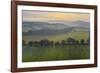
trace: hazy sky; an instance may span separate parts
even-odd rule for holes
[[[69,12],[71,13],[63,12],[51,12],[37,11],[28,11],[30,10],[26,11],[28,10],[23,10],[22,14],[23,18],[22,16],[24,22],[25,21],[34,21],[47,22],[65,22],[78,21],[83,21],[90,22],[90,15],[87,13],[73,13]]]

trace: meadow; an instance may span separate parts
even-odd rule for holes
[[[32,40],[33,41],[39,41],[43,39],[47,39],[51,41],[53,40],[54,41],[58,41],[65,40],[70,37],[71,37],[77,40],[85,39],[85,40],[89,37],[89,33],[85,31],[72,31],[65,34],[53,35],[49,36],[51,35],[47,36],[49,35],[41,36],[43,35],[36,36],[38,35],[28,36],[23,36],[23,40],[27,41],[26,42],[26,43]]]
[[[88,45],[68,45],[65,47],[52,47],[54,48],[50,47],[45,48],[41,47],[43,48],[39,47],[28,47],[24,46],[23,55],[22,61],[24,62],[28,62],[43,61],[49,61],[64,60],[74,60],[89,59],[90,57],[90,50]]]
[[[83,44],[75,44],[77,45],[73,45],[59,46],[53,46],[41,47],[37,46],[39,47],[34,46],[30,46],[24,45],[22,49],[22,61],[25,62],[30,62],[45,61],[49,61],[64,60],[76,60],[85,59],[89,59],[90,57],[90,46],[86,44],[82,45]],[[31,36],[23,36],[23,40],[27,41],[25,42],[27,43],[32,40],[33,41],[38,41],[44,39],[48,39],[49,41],[53,40],[54,42],[58,41],[65,40],[70,37],[75,38],[73,39],[79,40],[84,39],[86,41],[89,35],[89,33],[84,31],[74,31],[64,34],[57,35],[51,36],[35,36],[37,35]]]

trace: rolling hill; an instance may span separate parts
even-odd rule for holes
[[[68,32],[75,31],[85,31],[89,32],[90,29],[89,24],[88,22],[80,21],[76,21],[68,23],[64,24],[60,23],[55,23],[41,22],[23,22],[22,28],[23,26],[22,30],[23,28],[23,34],[22,32],[23,36],[26,35],[31,35],[29,36],[36,35],[55,35],[64,34]]]

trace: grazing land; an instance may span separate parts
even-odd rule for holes
[[[78,31],[80,32],[76,31],[73,31],[65,34],[58,35],[48,36],[35,36],[37,35],[33,36],[23,36],[23,40],[27,42],[25,43],[28,45],[23,45],[22,54],[23,58],[22,56],[22,61],[24,62],[28,62],[43,61],[49,61],[64,60],[74,60],[89,59],[90,57],[90,45],[88,44],[79,44],[81,43],[75,44],[67,44],[63,46],[58,45],[56,46],[34,46],[34,44],[30,46],[28,44],[29,41],[39,41],[45,39],[50,40],[48,41],[61,42],[62,40],[66,40],[70,37],[76,40],[81,41],[79,40],[84,39],[85,43],[88,38],[89,34],[90,33],[83,31]]]
[[[26,43],[30,41],[39,41],[43,39],[48,39],[50,41],[54,40],[52,41],[58,41],[65,40],[70,37],[75,38],[73,39],[79,40],[83,39],[86,40],[88,38],[89,34],[89,32],[83,31],[72,31],[64,34],[54,35],[49,36],[51,35],[47,36],[49,35],[45,35],[41,36],[43,35],[36,36],[38,35],[28,36],[23,36],[23,40],[27,41],[26,42]]]
[[[68,45],[65,47],[56,47],[52,48],[52,47],[45,48],[41,47],[43,48],[39,47],[28,47],[24,46],[23,55],[23,60],[22,58],[23,62],[27,62],[40,61],[48,61],[63,60],[76,60],[85,59],[89,59],[90,57],[90,50],[88,45],[70,45],[72,46]]]

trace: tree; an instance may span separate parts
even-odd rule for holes
[[[22,45],[26,45],[26,43],[23,39],[22,41]]]
[[[55,46],[60,46],[60,44],[57,40],[57,42],[55,42]]]
[[[79,40],[76,40],[76,44],[79,44]]]
[[[89,35],[87,40],[88,41],[86,41],[89,46],[90,42],[90,37]]]
[[[82,45],[85,44],[85,40],[83,39],[82,38],[80,42]]]
[[[70,37],[67,39],[67,44],[71,44],[69,45],[74,44],[75,44],[75,39],[74,39]]]
[[[50,46],[54,46],[54,41],[50,41],[49,44]]]
[[[33,46],[33,41],[29,41],[28,44],[29,46]]]
[[[40,42],[36,41],[35,42],[34,40],[33,45],[36,47],[40,46]]]
[[[45,39],[44,42],[44,46],[47,47],[48,47],[50,43],[49,40]]]
[[[45,39],[44,40],[40,40],[40,45],[43,47],[48,47],[50,44],[49,40]]]
[[[40,46],[43,47],[44,45],[44,44],[43,40],[40,40]]]
[[[64,40],[61,41],[61,46],[65,46],[66,45],[66,41]]]

